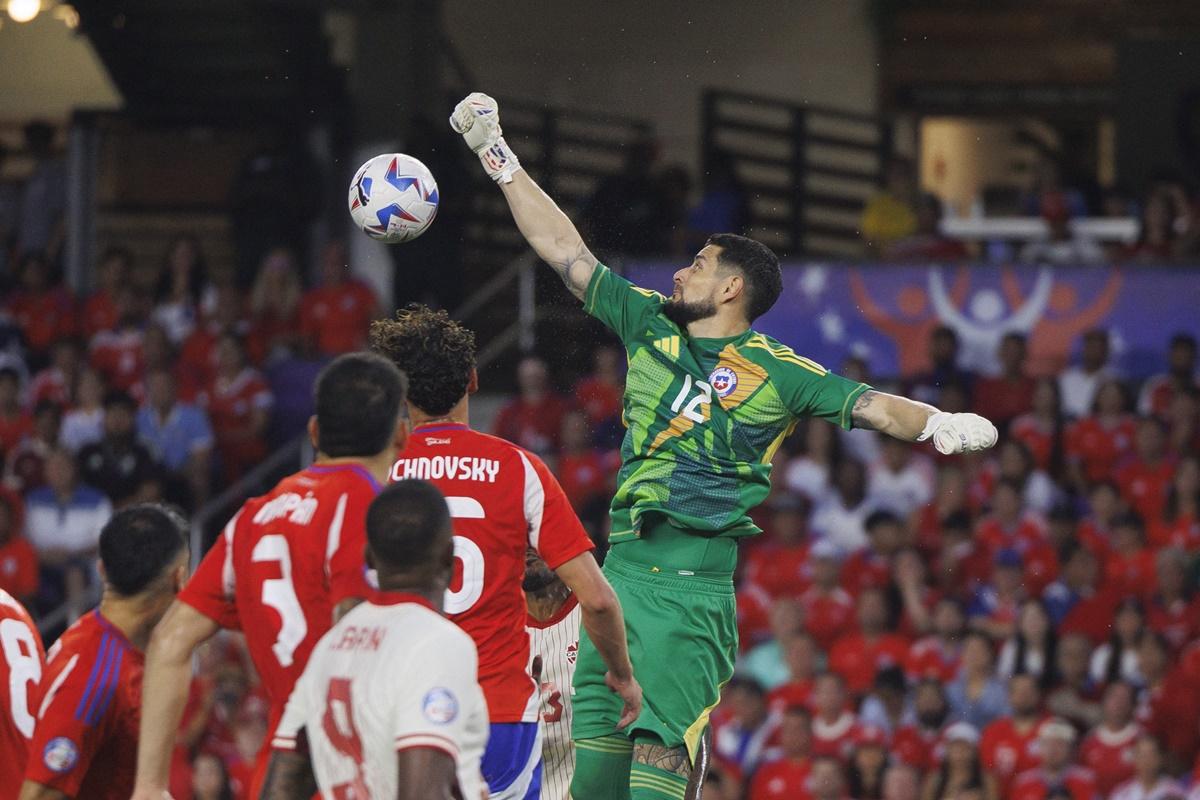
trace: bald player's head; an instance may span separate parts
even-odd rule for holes
[[[377,571],[381,590],[433,590],[439,588],[438,584],[448,584],[453,564],[452,526],[445,498],[431,483],[417,479],[408,479],[391,484],[379,494],[368,509],[366,523],[369,562]]]

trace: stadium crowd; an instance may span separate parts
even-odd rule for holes
[[[1110,367],[1108,334],[1096,329],[1081,337],[1078,363],[1057,375],[1030,375],[1024,338],[1014,333],[1000,342],[997,375],[976,374],[961,367],[953,330],[931,334],[926,368],[896,388],[950,411],[972,409],[993,419],[1005,434],[990,454],[952,459],[866,431],[844,432],[819,421],[800,426],[775,456],[774,490],[756,517],[765,534],[743,543],[738,595],[742,661],[712,718],[716,754],[705,797],[714,800],[818,799],[1200,798],[1200,601],[1195,595],[1200,537],[1200,405],[1195,340],[1181,333],[1166,342],[1170,371],[1133,387]],[[312,377],[327,357],[360,348],[381,304],[366,285],[352,278],[337,243],[322,254],[320,285],[305,291],[293,256],[278,248],[266,254],[251,287],[239,287],[232,271],[209,268],[195,239],[181,237],[158,264],[141,264],[119,247],[103,253],[96,293],[75,298],[36,252],[22,257],[0,313],[0,441],[5,465],[0,493],[0,585],[42,616],[68,609],[46,640],[94,602],[96,537],[114,509],[163,498],[192,512],[304,426]],[[624,360],[618,347],[601,344],[586,377],[561,393],[548,362],[530,355],[517,366],[518,393],[497,414],[492,431],[545,457],[594,538],[602,544],[619,456]],[[265,700],[238,639],[223,635],[204,648],[178,740],[172,792],[176,798],[238,797],[266,733]],[[857,360],[842,370],[869,381]]]

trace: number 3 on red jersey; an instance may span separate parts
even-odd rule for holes
[[[292,582],[292,561],[286,537],[276,534],[270,534],[262,537],[254,546],[251,559],[255,562],[278,562],[281,573],[281,578],[263,580],[261,597],[263,604],[275,610],[281,617],[281,628],[272,649],[281,666],[287,667],[293,664],[295,650],[304,640],[308,630],[307,623]]]

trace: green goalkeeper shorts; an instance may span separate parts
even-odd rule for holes
[[[621,601],[634,673],[643,690],[643,707],[639,718],[622,733],[632,738],[640,734],[652,734],[668,747],[685,745],[692,759],[722,688],[732,675],[738,646],[733,578],[737,544],[730,538],[706,538],[684,533],[663,523],[643,534],[642,538],[612,546],[602,569]],[[577,740],[613,735],[623,705],[604,683],[606,668],[585,631],[581,631],[573,691],[573,738]]]

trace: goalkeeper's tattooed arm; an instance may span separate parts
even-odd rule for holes
[[[557,272],[571,293],[582,300],[598,262],[586,246],[573,223],[548,195],[523,171],[513,173],[511,182],[500,184],[519,230],[537,254]]]
[[[994,424],[982,417],[972,413],[951,413],[940,411],[932,406],[900,396],[869,390],[859,396],[852,407],[851,418],[855,427],[879,431],[904,441],[919,442],[931,440],[938,451],[944,454],[973,452],[990,448],[996,443],[998,434]]]

